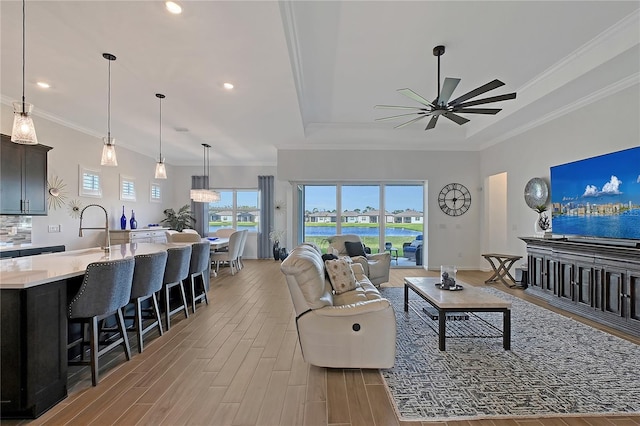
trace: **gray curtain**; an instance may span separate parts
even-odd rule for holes
[[[191,201],[191,210],[196,220],[193,229],[197,231],[201,236],[206,237],[208,233],[208,203],[199,203]],[[192,176],[192,180],[191,189],[208,189],[209,185],[208,180],[208,176]]]
[[[272,243],[269,239],[269,233],[273,230],[274,224],[274,176],[258,176],[258,186],[260,197],[260,229],[257,241],[257,257],[260,259],[265,259],[273,257]]]

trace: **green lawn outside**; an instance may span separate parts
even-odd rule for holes
[[[387,237],[385,241],[392,243],[392,247],[398,249],[398,255],[404,258],[403,247],[403,243],[407,242],[411,242],[414,238],[397,236],[398,237]],[[351,228],[379,228],[379,224],[362,224],[342,223],[342,234],[352,233]],[[378,236],[363,236],[362,239],[365,245],[370,248],[372,253],[377,253],[379,248]],[[321,248],[325,254],[328,244],[324,236],[310,236],[305,239],[306,242],[313,242]],[[401,228],[413,230],[418,232],[422,231],[423,224],[394,224],[386,224],[385,228]],[[305,223],[305,227],[324,227],[328,228],[337,226],[335,223]],[[228,227],[232,226],[232,222],[210,221],[208,226],[213,226]],[[256,227],[258,224],[254,222],[243,222],[238,224],[238,227]]]

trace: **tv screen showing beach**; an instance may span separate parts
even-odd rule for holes
[[[640,147],[625,150],[551,167],[552,230],[554,234],[623,239],[640,239]]]

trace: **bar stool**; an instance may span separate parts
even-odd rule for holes
[[[166,330],[170,330],[170,316],[184,310],[185,318],[189,317],[188,307],[183,282],[188,276],[190,264],[191,253],[192,249],[190,245],[167,249],[167,260],[163,280],[163,293],[165,309],[165,316]],[[170,295],[170,290],[175,287],[179,288],[182,304],[171,310]]]
[[[134,329],[137,335],[139,353],[143,353],[143,336],[157,327],[160,337],[163,333],[162,323],[156,293],[162,289],[164,274],[168,256],[166,250],[162,252],[135,256],[135,264],[131,294],[130,299],[130,303],[135,303]],[[151,299],[152,306],[148,308],[142,308],[142,302]],[[153,320],[145,326],[144,320]]]
[[[196,309],[196,302],[199,300],[204,300],[207,305],[209,304],[207,294],[207,286],[205,274],[209,271],[210,257],[210,242],[205,242],[195,243],[191,245],[192,250],[188,275],[190,282],[190,290],[192,306],[192,312],[195,313]],[[197,296],[195,290],[195,283],[197,277],[200,277],[202,291]]]
[[[117,346],[122,344],[127,361],[131,358],[130,348],[124,321],[123,308],[128,304],[131,292],[135,262],[133,258],[127,258],[118,260],[90,263],[87,267],[81,287],[68,306],[68,321],[83,324],[83,336],[67,345],[68,349],[81,344],[81,360],[70,360],[68,365],[91,365],[92,385],[96,386],[98,382],[98,358]],[[98,321],[106,318],[116,314],[119,338],[105,342],[99,342],[100,331],[98,325]],[[84,336],[84,328],[88,323],[89,331],[90,361],[84,361],[84,347],[87,343]],[[100,350],[101,344],[106,345]]]

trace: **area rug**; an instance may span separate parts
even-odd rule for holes
[[[420,316],[411,310],[407,314],[403,310],[403,288],[382,288],[382,293],[393,305],[397,321],[397,351],[395,367],[381,371],[399,419],[409,421],[438,421],[525,417],[561,417],[592,415],[640,414],[640,346],[631,343],[492,288],[483,289],[512,303],[512,328],[511,351],[504,351],[501,338],[491,337],[447,338],[445,352],[438,351],[437,322],[424,315]],[[447,321],[447,328],[454,334],[459,328],[466,332],[474,329],[485,330],[476,317]],[[501,328],[502,315],[494,313],[481,313],[481,318]],[[428,304],[410,291],[410,304],[419,311]],[[435,329],[429,327],[426,321],[431,321]]]

